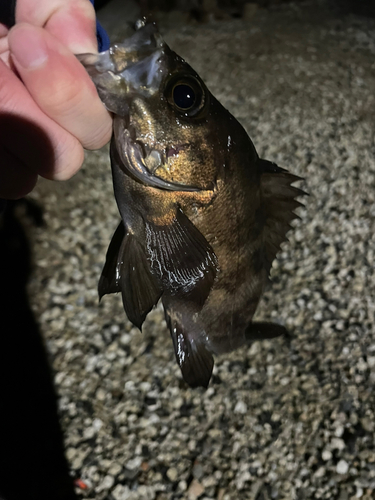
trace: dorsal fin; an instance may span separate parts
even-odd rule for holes
[[[297,197],[308,194],[290,184],[304,179],[290,173],[286,170],[279,167],[274,163],[259,158],[258,162],[260,170],[261,210],[264,222],[263,234],[264,236],[264,250],[265,266],[268,273],[280,248],[281,243],[287,240],[286,233],[291,229],[290,222],[298,217],[294,212],[295,209],[304,205],[296,200]]]

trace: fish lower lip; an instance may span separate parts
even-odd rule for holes
[[[137,139],[137,135],[136,130],[134,126],[130,124],[127,124],[125,127],[128,131],[130,139],[134,142],[138,142]]]
[[[146,147],[141,141],[137,140],[133,141],[132,137],[136,132],[134,128],[130,126],[129,128],[124,130],[124,134],[122,138],[122,147],[120,153],[121,158],[122,156],[124,168],[131,174],[141,182],[151,187],[172,191],[183,191],[192,192],[199,191],[201,188],[167,181],[157,176],[151,171],[148,168],[145,160],[147,157]]]

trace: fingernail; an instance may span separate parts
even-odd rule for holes
[[[25,69],[36,69],[42,66],[47,61],[48,57],[47,47],[43,36],[41,28],[25,25],[20,26],[20,25],[11,30],[9,34],[9,41],[11,56]]]

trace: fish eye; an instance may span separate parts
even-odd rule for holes
[[[186,116],[193,117],[197,116],[203,108],[205,103],[205,92],[203,87],[197,79],[189,75],[175,79],[167,85],[166,93],[167,99],[170,105],[179,112]]]
[[[173,100],[175,105],[179,108],[183,110],[187,110],[191,109],[194,105],[196,101],[196,96],[193,88],[189,85],[182,83],[178,83],[180,84],[175,85],[173,89]]]

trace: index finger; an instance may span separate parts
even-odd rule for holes
[[[26,22],[35,26],[43,27],[50,33],[71,50],[75,54],[87,52],[97,52],[96,27],[96,19],[94,7],[88,0],[18,0],[16,6],[16,23]]]

